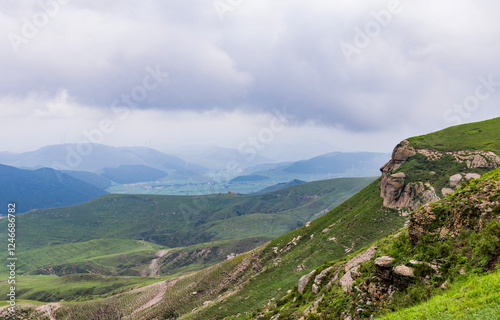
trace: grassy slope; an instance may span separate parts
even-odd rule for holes
[[[413,147],[417,149],[426,148],[442,151],[478,150],[485,150],[494,152],[500,155],[500,117],[489,120],[446,128],[446,129],[425,135],[415,137],[408,139]]]
[[[395,315],[386,316],[390,319],[451,319],[464,310],[469,314],[468,318],[472,318],[477,310],[480,319],[488,319],[500,306],[499,282],[489,284],[486,279],[494,280],[499,278],[498,255],[500,251],[500,223],[498,219],[500,212],[500,183],[500,168],[476,180],[472,180],[448,197],[429,206],[436,218],[434,222],[423,228],[426,232],[418,243],[410,243],[407,229],[375,243],[378,249],[374,258],[358,267],[361,274],[353,284],[360,287],[348,294],[337,285],[329,288],[324,286],[321,292],[313,295],[310,282],[302,295],[295,290],[281,301],[262,319],[269,319],[277,313],[290,319],[299,318],[306,307],[311,305],[319,296],[326,295],[319,305],[318,314],[310,314],[306,319],[338,318],[342,312],[353,312],[361,307],[365,318],[369,318],[373,314],[397,311]],[[377,308],[373,303],[369,305],[362,302],[370,300],[368,285],[375,284],[375,288],[386,283],[380,281],[373,261],[376,257],[388,255],[395,259],[393,266],[404,264],[415,269],[416,278],[404,284],[395,280],[390,284],[397,288],[392,298]],[[453,225],[460,224],[455,230],[461,232],[455,237],[448,237],[441,239],[439,230],[449,222]],[[411,309],[402,309],[428,300],[432,296],[444,292],[441,288],[442,283],[453,284],[453,290],[422,305]],[[415,265],[410,262],[412,259],[428,263],[440,262],[439,274],[422,264]],[[342,261],[327,262],[317,272],[331,266],[338,267]],[[496,267],[495,273],[480,278]],[[450,306],[454,299],[458,301],[455,306]],[[467,275],[461,275],[459,270],[464,270]],[[428,277],[429,282],[423,281],[424,277]],[[483,199],[476,202],[472,199]],[[296,303],[294,297],[300,299]],[[460,222],[456,222],[461,215]]]
[[[250,196],[243,196],[223,194],[191,197],[169,196],[107,195],[85,204],[72,207],[32,211],[17,216],[17,248],[18,252],[59,244],[87,241],[100,238],[113,239],[140,239],[171,247],[185,246],[217,240],[263,236],[275,237],[296,228],[312,218],[321,211],[339,204],[373,180],[369,177],[355,179],[337,179],[308,183],[284,189],[270,194]],[[0,246],[6,245],[6,219],[0,221],[1,238]],[[277,224],[271,227],[259,221],[264,214],[267,220]],[[224,220],[232,219],[230,225]]]
[[[156,244],[135,240],[111,239],[99,239],[85,242],[64,244],[35,249],[17,253],[18,262],[16,271],[19,273],[54,274],[60,275],[64,274],[81,273],[89,272],[102,274],[139,275],[140,268],[143,268],[145,264],[149,264],[155,255],[157,251],[168,248]],[[7,266],[0,266],[0,273],[7,273]]]
[[[436,296],[427,302],[417,306],[392,313],[376,319],[387,320],[447,320],[464,319],[485,320],[496,319],[500,313],[500,269],[494,273],[483,276],[475,275],[469,277],[454,284],[451,289],[442,295]]]
[[[142,286],[159,281],[160,279],[156,277],[112,277],[99,275],[83,274],[69,275],[61,277],[49,275],[38,275],[17,277],[16,284],[16,297],[20,299],[41,301],[46,302],[57,302],[62,300],[69,301],[83,301],[101,298],[125,292],[133,288]],[[0,293],[2,297],[7,296],[9,286],[7,283],[7,276],[2,276],[0,282]]]
[[[430,134],[415,137],[408,139],[415,149],[422,149],[426,148],[443,152],[453,152],[463,150],[481,150],[492,151],[500,156],[500,117],[495,119],[452,127]],[[450,177],[455,174],[460,173],[464,175],[468,173],[477,173],[481,175],[492,169],[482,168],[467,168],[466,162],[460,163],[456,162],[454,157],[450,155],[446,155],[439,160],[435,161],[428,161],[426,157],[420,154],[418,154],[412,157],[396,171],[406,173],[406,182],[429,181],[435,189],[438,196],[442,197],[442,188],[455,188],[450,183]]]
[[[176,283],[169,287],[162,303],[144,311],[138,319],[161,315],[172,314],[183,315],[182,319],[218,319],[238,313],[250,312],[262,306],[270,299],[294,286],[302,275],[326,261],[340,258],[394,231],[403,225],[405,218],[399,216],[395,210],[383,208],[377,180],[362,191],[328,213],[312,222],[308,227],[304,226],[252,251],[240,255],[215,266],[183,276]],[[77,310],[92,310],[101,308],[105,305],[112,309],[127,308],[132,295],[124,295],[115,297],[82,305],[76,305],[69,311],[61,311],[62,316]],[[203,306],[203,302],[208,300],[218,302]],[[301,239],[296,241],[296,245],[290,244],[292,239],[296,239],[299,235]],[[142,295],[133,295],[135,300],[142,300]],[[337,242],[328,240],[335,236]],[[278,248],[276,253],[274,247]]]

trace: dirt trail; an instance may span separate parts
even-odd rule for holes
[[[153,306],[163,300],[164,297],[166,292],[167,286],[167,282],[169,281],[163,281],[150,286],[147,286],[150,291],[152,288],[152,286],[157,286],[156,290],[158,290],[157,294],[151,299],[149,300],[143,305],[137,309],[132,313],[128,316],[123,319],[133,319],[135,315],[142,311],[143,310]]]
[[[152,290],[158,290],[154,297],[149,300],[144,304],[129,315],[124,317],[123,319],[133,319],[140,312],[162,301],[166,293],[168,287],[174,286],[178,281],[185,278],[185,276],[181,276],[176,278],[163,281],[156,283],[134,290],[135,293]]]
[[[161,250],[157,252],[156,255],[157,258],[153,259],[149,267],[150,273],[149,271],[149,276],[160,276],[160,270],[159,259],[167,254],[170,250]]]
[[[141,276],[160,276],[160,270],[159,259],[167,254],[171,250],[161,250],[157,252],[155,256],[156,258],[152,260],[150,265],[149,265],[147,269],[146,269],[141,272]]]

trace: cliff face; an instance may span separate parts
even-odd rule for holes
[[[396,146],[393,151],[391,160],[380,169],[382,173],[381,190],[381,195],[384,199],[384,206],[392,208],[406,208],[415,209],[425,204],[439,200],[433,185],[433,181],[407,182],[407,175],[403,172],[397,170],[411,158],[418,154],[429,162],[431,168],[436,163],[447,157],[452,159],[452,162],[462,164],[466,170],[485,169],[489,170],[500,167],[500,157],[495,152],[479,150],[440,151],[425,149],[415,149],[407,139]],[[462,181],[480,177],[477,173],[453,172],[445,178],[449,180],[449,187],[441,189],[441,194],[444,196],[453,192]]]
[[[382,173],[381,190],[381,195],[384,199],[384,206],[392,208],[399,208],[408,207],[414,209],[423,204],[439,200],[433,187],[428,183],[418,182],[405,184],[405,180],[406,176],[404,172],[393,173],[411,157],[416,155],[417,151],[411,146],[409,140],[403,140],[393,151],[391,160],[380,169]]]

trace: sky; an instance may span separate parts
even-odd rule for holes
[[[180,154],[216,146],[257,153],[278,161],[302,159],[333,151],[362,151],[389,152],[401,140],[454,125],[497,117],[500,103],[500,18],[500,3],[492,0],[465,1],[459,0],[423,1],[215,0],[201,1],[145,0],[139,1],[28,0],[0,2],[0,151],[23,152],[54,144],[88,142],[119,146],[147,146],[169,153]]]

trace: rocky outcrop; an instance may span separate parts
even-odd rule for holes
[[[308,274],[305,275],[300,278],[298,284],[298,291],[301,295],[303,293],[308,283],[316,271],[317,270],[314,270]]]
[[[489,169],[500,167],[500,156],[491,151],[477,150],[465,150],[454,152],[442,152],[433,150],[425,149],[417,149],[416,152],[425,156],[430,161],[435,161],[439,160],[446,155],[450,155],[456,159],[454,160],[460,163],[466,162],[468,168],[491,168]]]
[[[380,169],[382,171],[381,190],[381,196],[384,200],[384,206],[392,208],[403,208],[408,207],[414,209],[423,204],[439,200],[433,187],[429,184],[425,184],[421,182],[413,183],[405,183],[406,176],[404,172],[393,173],[411,157],[417,153],[408,140],[404,140],[394,149],[391,160]]]
[[[409,140],[403,140],[393,151],[391,160],[380,169],[382,173],[381,188],[381,195],[384,199],[384,206],[393,208],[398,207],[404,207],[400,204],[403,202],[407,202],[408,197],[405,191],[405,180],[406,176],[403,172],[392,174],[411,157],[416,154],[415,150],[410,144]]]
[[[491,219],[491,213],[500,210],[500,177],[496,175],[487,179],[469,185],[459,192],[453,194],[445,199],[444,203],[434,204],[427,204],[414,212],[408,226],[408,230],[409,240],[414,244],[419,243],[424,234],[437,235],[440,240],[456,237],[462,230],[473,230],[480,231],[486,220]]]

